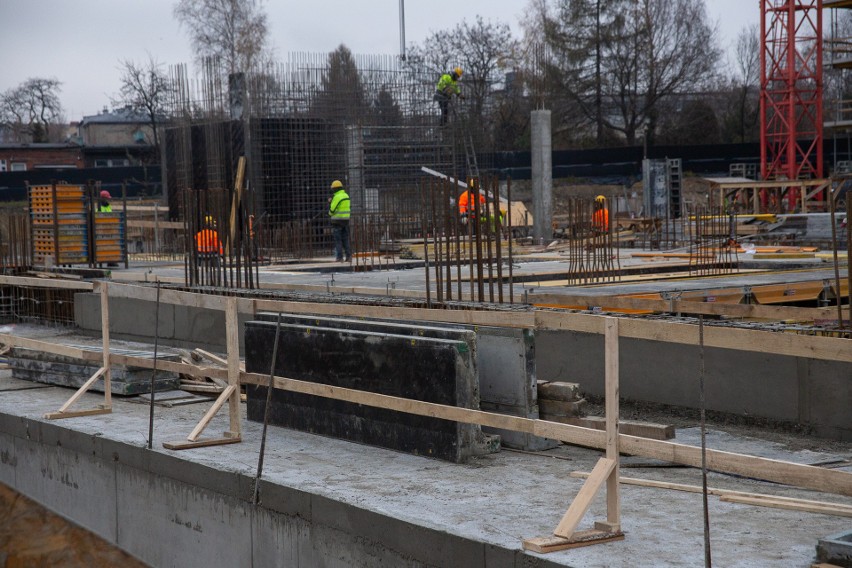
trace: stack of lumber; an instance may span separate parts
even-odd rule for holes
[[[200,394],[217,395],[221,393],[228,385],[227,381],[217,377],[211,377],[201,373],[197,374],[180,374],[180,389],[186,391]],[[219,369],[226,369],[228,365],[226,359],[201,349],[196,349],[192,351],[184,353],[181,358],[184,363],[196,366],[203,365]],[[245,371],[245,363],[240,363],[241,370]]]

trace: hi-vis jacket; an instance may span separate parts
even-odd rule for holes
[[[458,95],[460,94],[460,89],[456,80],[454,80],[450,74],[443,74],[438,81],[436,88],[437,91],[447,96]]]
[[[341,188],[335,192],[329,205],[329,211],[328,213],[333,223],[336,222],[340,223],[347,222],[350,218],[350,199],[345,190]]]
[[[196,249],[199,254],[206,255],[219,253],[217,254],[221,255],[224,253],[223,248],[216,231],[206,228],[198,232],[195,237],[196,243]]]

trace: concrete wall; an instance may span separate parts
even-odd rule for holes
[[[796,422],[812,426],[816,435],[852,441],[852,364],[817,360],[763,353],[713,348],[704,348],[706,409],[783,421]],[[620,338],[620,393],[623,398],[696,408],[699,401],[699,348],[695,346],[627,338]],[[536,334],[537,371],[540,380],[578,382],[585,393],[604,396],[604,348],[602,335],[563,331],[543,331]]]
[[[416,525],[352,505],[284,486],[261,482],[262,506],[251,504],[253,477],[183,460],[180,454],[166,454],[0,412],[0,482],[91,531],[152,566],[198,567],[243,566],[294,568],[369,566],[469,566],[549,568],[558,565],[514,550],[460,537],[443,531]]]

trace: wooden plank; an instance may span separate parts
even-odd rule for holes
[[[572,539],[566,539],[556,536],[541,537],[528,539],[523,540],[523,549],[543,554],[563,550],[622,540],[625,538],[623,533],[615,533],[592,529],[585,531],[577,531]]]
[[[556,306],[577,306],[589,309],[598,308],[615,311],[620,309],[637,310],[645,310],[664,313],[681,313],[736,317],[758,319],[812,321],[819,319],[837,318],[836,308],[811,308],[780,306],[772,306],[756,304],[737,304],[717,302],[654,299],[625,296],[602,296],[568,295],[548,293],[535,293],[533,288],[528,297],[532,305],[541,304]]]
[[[600,448],[605,447],[605,433],[580,427],[471,409],[449,406],[334,386],[275,376],[273,384],[274,388],[351,402],[423,416],[440,418],[533,434],[538,436],[556,438],[569,436],[580,444]],[[243,384],[268,385],[269,375],[243,372],[240,379]]]
[[[607,458],[600,458],[587,479],[574,499],[560,522],[554,531],[554,535],[566,539],[571,539],[577,527],[600,489],[614,469],[616,462]]]
[[[221,437],[223,438],[215,438],[203,439],[195,441],[186,441],[164,442],[162,447],[172,450],[180,450],[212,446],[239,443],[241,442],[241,438]]]
[[[258,299],[254,301],[256,311],[264,311],[303,314],[330,315],[421,321],[444,322],[474,325],[499,326],[517,328],[529,328],[534,326],[535,316],[533,311],[513,312],[505,311],[449,310],[339,304],[329,304]]]
[[[419,415],[522,432],[584,446],[601,449],[606,448],[606,436],[603,432],[571,425],[448,406],[276,376],[273,384],[275,388]],[[827,492],[852,496],[852,473],[716,450],[707,450],[708,467],[712,470]],[[620,452],[698,467],[701,462],[701,449],[697,447],[619,434]],[[241,383],[267,386],[269,379],[268,375],[242,372]]]
[[[785,500],[773,499],[767,496],[759,497],[742,496],[736,495],[724,494],[720,496],[721,501],[743,504],[813,513],[844,517],[852,517],[852,510],[842,508],[830,503],[823,503],[819,505],[804,503],[797,503]]]
[[[205,414],[187,438],[188,441],[195,442],[206,427],[215,415],[223,405],[226,400],[235,398],[232,396],[236,389],[233,385],[228,385],[222,392],[211,407]]]
[[[0,343],[8,346],[29,349],[89,361],[97,361],[102,359],[101,354],[97,351],[88,351],[76,347],[26,338],[5,334],[0,334]]]
[[[852,352],[850,339],[810,336],[788,333],[716,326],[709,325],[704,328],[704,346],[746,351],[775,353],[784,355],[847,362],[852,362]],[[698,343],[698,325],[652,320],[645,320],[624,318],[621,322],[621,336],[649,340],[694,345]]]
[[[42,416],[46,419],[53,420],[60,419],[94,415],[109,414],[112,412],[111,408],[104,407],[84,410],[65,412],[59,412],[47,413]]]
[[[72,280],[33,278],[13,276],[0,275],[0,284],[5,285],[30,287],[49,288],[89,291],[93,290],[94,285],[90,282],[83,282]]]
[[[660,440],[666,440],[675,438],[675,427],[672,425],[668,425],[625,420],[619,419],[619,433],[638,437],[655,439]],[[568,418],[564,422],[578,426],[600,430],[605,430],[606,424],[604,417],[592,416]]]
[[[845,505],[827,502],[801,499],[716,488],[707,487],[708,494],[718,496],[724,501],[741,502],[759,506],[765,503],[775,503],[788,505],[796,510],[819,512],[833,511],[824,514],[833,514],[837,516],[852,517],[852,505]],[[618,481],[622,484],[679,491],[695,493],[702,493],[704,489],[700,486],[626,477],[620,477]],[[569,476],[579,478],[588,478],[591,473],[574,471]]]
[[[100,282],[100,297],[102,346],[103,366],[105,370],[104,377],[104,403],[106,407],[111,406],[111,380],[110,357],[110,331],[109,308],[109,286],[107,282]]]
[[[224,311],[229,297],[206,294],[195,293],[164,289],[160,288],[160,304],[170,304]],[[156,302],[156,288],[152,286],[143,286],[131,284],[117,283],[112,283],[110,290],[110,296],[118,298],[137,299]],[[237,298],[238,311],[242,313],[254,313],[254,300],[242,298]]]
[[[227,360],[220,357],[207,351],[203,350],[199,348],[195,348],[194,352],[215,362],[220,364],[224,367],[227,367],[228,363]],[[241,370],[245,370],[245,364],[241,362],[240,367]]]
[[[239,331],[237,305],[236,297],[230,297],[227,302],[226,317],[226,334],[228,377],[228,387],[231,391],[232,395],[229,400],[229,412],[230,428],[228,434],[234,437],[239,437],[241,433],[241,423],[239,394],[240,390],[240,364]]]
[[[606,458],[613,462],[613,468],[606,480],[607,517],[608,529],[611,533],[620,531],[620,496],[618,479],[619,475],[619,402],[620,398],[619,389],[619,320],[615,318],[607,318],[605,325],[605,406],[606,432]]]
[[[237,299],[238,311],[242,313],[255,313],[261,311],[300,313],[455,323],[479,325],[556,330],[560,329],[599,334],[603,333],[603,316],[543,310],[521,312],[406,308],[265,300]],[[725,327],[706,326],[705,331],[705,342],[707,346],[759,352],[778,352],[786,355],[847,362],[852,362],[852,350],[848,339],[810,336]],[[633,319],[626,319],[621,322],[621,336],[684,344],[697,345],[697,325],[664,321]],[[228,298],[170,290],[161,290],[161,303],[170,303],[221,310]],[[154,301],[155,288],[113,284],[111,294],[115,297],[145,298]]]
[[[799,487],[852,496],[852,473],[764,458],[708,449],[706,453],[708,470],[756,478]],[[624,453],[662,460],[701,468],[701,448],[665,441],[653,440],[620,434],[620,450]]]

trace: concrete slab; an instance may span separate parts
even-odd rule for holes
[[[73,520],[87,522],[136,556],[152,564],[208,567],[221,565],[322,566],[484,566],[618,568],[703,565],[701,495],[622,485],[622,517],[625,541],[542,555],[521,550],[522,539],[550,534],[583,482],[567,475],[574,470],[589,471],[601,452],[566,446],[537,455],[508,451],[478,458],[467,464],[455,464],[270,426],[266,447],[260,506],[250,505],[262,425],[245,421],[242,444],[172,452],[162,449],[160,441],[183,438],[206,410],[198,406],[155,410],[154,450],[147,450],[148,407],[116,399],[113,414],[78,418],[50,424],[39,417],[68,398],[66,389],[54,388],[8,392],[0,396],[0,480]],[[725,503],[712,496],[709,501],[714,565],[736,568],[785,568],[810,565],[818,539],[848,530],[847,518]],[[710,473],[710,486],[852,505],[852,499]],[[700,486],[700,472],[689,467],[642,470],[641,477]],[[605,515],[605,504],[599,496],[580,526],[584,528]],[[100,503],[103,518],[118,524],[117,531],[90,517],[91,503]],[[209,429],[219,432],[227,427],[227,412],[214,418]],[[736,440],[719,438],[720,449],[729,449]],[[100,397],[86,394],[81,404],[92,404]],[[180,562],[159,561],[169,553]]]

